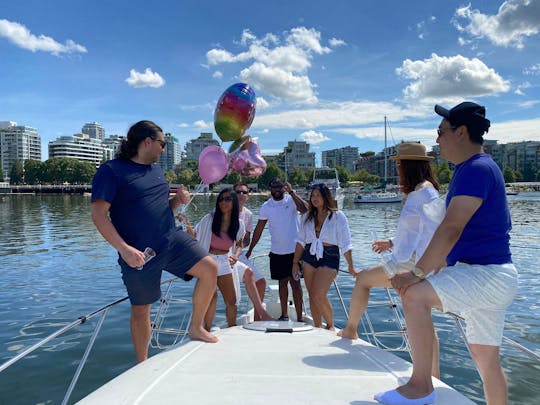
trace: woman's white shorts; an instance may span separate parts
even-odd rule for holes
[[[453,312],[463,317],[466,322],[466,334],[468,343],[497,346],[501,346],[506,308],[512,301],[517,289],[518,281],[516,268],[512,263],[497,265],[471,265],[457,262],[456,265],[442,268],[439,272],[428,277],[427,281],[431,284],[438,296],[443,306],[443,312]]]

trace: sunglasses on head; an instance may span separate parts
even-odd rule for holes
[[[233,201],[233,197],[231,196],[227,196],[223,197],[220,197],[218,200],[218,202],[227,201]]]

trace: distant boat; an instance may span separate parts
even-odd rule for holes
[[[506,190],[506,195],[518,195],[519,193],[518,191],[511,187],[507,187]]]
[[[343,209],[344,191],[340,186],[339,178],[337,169],[324,166],[319,168],[314,168],[313,174],[313,178],[307,188],[308,192],[312,189],[314,185],[321,184],[325,184],[329,188],[332,193],[332,196],[337,203],[339,209]]]
[[[379,191],[365,194],[359,194],[353,199],[354,203],[398,203],[402,201],[403,197],[402,193],[396,192],[390,192],[386,190],[387,178],[388,177],[387,172],[388,157],[387,154],[387,120],[385,115],[384,120],[384,187],[383,191]]]

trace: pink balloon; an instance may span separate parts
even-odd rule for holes
[[[236,172],[245,177],[256,177],[262,175],[266,169],[266,161],[261,157],[259,145],[250,137],[239,150],[231,154],[231,169]]]
[[[214,183],[222,179],[227,174],[228,168],[228,162],[229,164],[227,153],[219,147],[215,145],[211,145],[204,149],[199,156],[199,164],[198,168],[199,174],[203,183],[208,185],[209,184]]]

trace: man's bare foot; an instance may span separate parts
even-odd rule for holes
[[[328,326],[328,325],[324,328],[331,331],[335,331],[335,328],[332,324],[332,326]]]
[[[337,333],[338,336],[349,339],[354,340],[358,339],[359,337],[356,329],[351,327],[348,324],[346,327]]]
[[[204,341],[202,342],[213,343],[219,342],[217,337],[206,330],[204,328],[200,327],[201,328],[190,328],[189,332],[189,336],[191,340]]]

